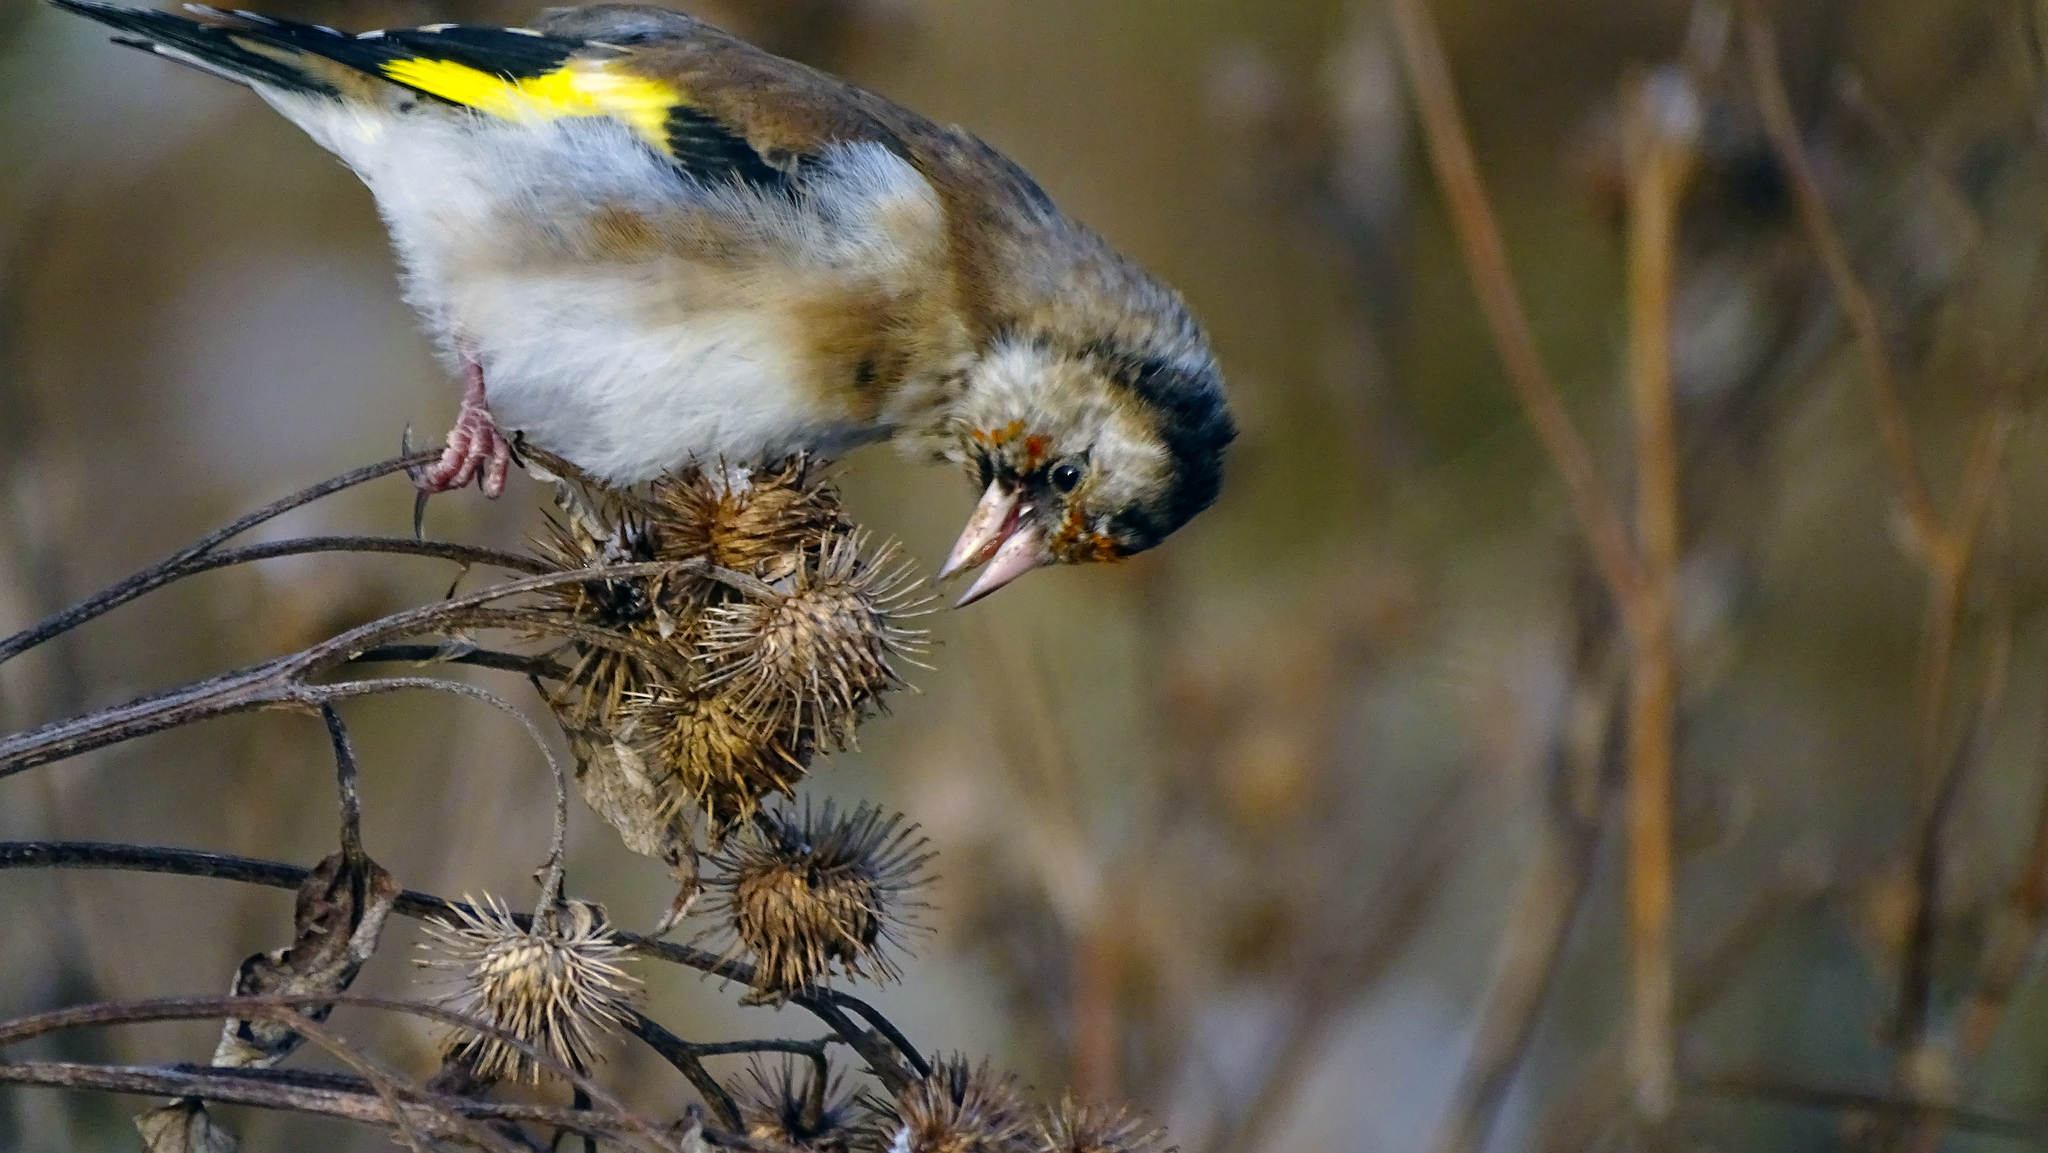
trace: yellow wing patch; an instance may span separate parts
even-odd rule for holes
[[[505,120],[551,120],[570,117],[609,116],[626,124],[657,149],[667,151],[668,121],[672,107],[685,103],[680,92],[668,84],[609,67],[602,61],[572,61],[549,73],[515,80],[450,61],[415,57],[386,62],[380,69],[388,79]]]

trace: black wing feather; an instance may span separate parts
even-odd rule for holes
[[[591,48],[585,42],[490,26],[443,25],[351,35],[329,27],[281,19],[243,11],[224,11],[193,5],[201,21],[158,11],[125,8],[92,0],[51,0],[52,4],[148,42],[120,41],[138,47],[161,45],[185,52],[222,71],[289,90],[335,95],[333,86],[281,59],[250,49],[253,44],[316,56],[383,80],[385,64],[409,58],[448,61],[514,81],[536,77],[558,70],[571,55]]]
[[[443,25],[430,28],[387,30],[379,40],[400,50],[395,56],[447,61],[513,80],[538,77],[558,70],[569,57],[592,47],[581,41],[560,39],[535,33],[482,25]]]
[[[222,74],[288,90],[331,96],[341,95],[331,83],[285,59],[252,50],[251,44],[314,56],[396,84],[383,70],[391,62],[413,59],[445,61],[514,81],[550,75],[578,52],[617,50],[607,43],[483,25],[446,24],[352,35],[324,26],[281,19],[244,11],[224,11],[193,5],[201,21],[156,11],[124,8],[91,0],[51,0],[57,6],[129,34],[116,42],[149,50],[171,48]],[[737,181],[753,187],[786,191],[803,158],[767,158],[728,125],[702,109],[678,104],[665,124],[667,153],[678,168],[706,182]]]
[[[694,107],[679,105],[672,109],[665,125],[669,155],[678,168],[704,181],[737,180],[754,188],[787,190],[794,173],[771,164],[744,138],[713,116]]]
[[[51,0],[56,7],[87,17],[138,39],[117,36],[114,42],[151,51],[166,48],[194,57],[218,72],[293,91],[336,96],[334,87],[287,62],[256,52],[236,41],[236,31],[227,27],[208,25],[167,13],[125,8],[83,0]]]

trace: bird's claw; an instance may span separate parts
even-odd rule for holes
[[[702,886],[694,883],[682,887],[677,893],[649,936],[657,940],[665,936],[687,917],[702,892]]]
[[[448,435],[446,448],[439,460],[419,470],[414,476],[415,485],[424,493],[434,494],[456,490],[477,482],[487,497],[496,498],[504,492],[513,459],[511,442],[499,429],[486,408],[466,400],[456,422]]]

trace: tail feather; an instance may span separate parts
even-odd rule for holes
[[[86,0],[50,0],[52,4],[123,32],[114,42],[150,51],[233,80],[322,95],[339,96],[366,76],[445,99],[445,95],[421,88],[392,73],[391,65],[412,61],[447,62],[513,82],[551,73],[587,44],[522,30],[470,25],[440,25],[349,34],[325,26],[289,21],[242,11],[223,11],[198,5],[186,5],[197,19]]]

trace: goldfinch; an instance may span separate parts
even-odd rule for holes
[[[1154,546],[1215,500],[1233,427],[1208,339],[1179,297],[1062,212],[1021,168],[981,140],[670,10],[626,3],[546,10],[531,29],[447,24],[359,33],[189,5],[190,18],[81,0],[51,2],[118,30],[116,40],[243,84],[350,166],[371,190],[403,263],[405,290],[466,392],[444,456],[415,479],[428,492],[479,484],[492,497],[503,490],[514,442],[538,444],[605,480],[628,485],[694,462],[744,462],[890,439],[915,456],[962,465],[983,495],[940,576],[987,565],[959,603],[968,604],[1041,565],[1117,559]]]

